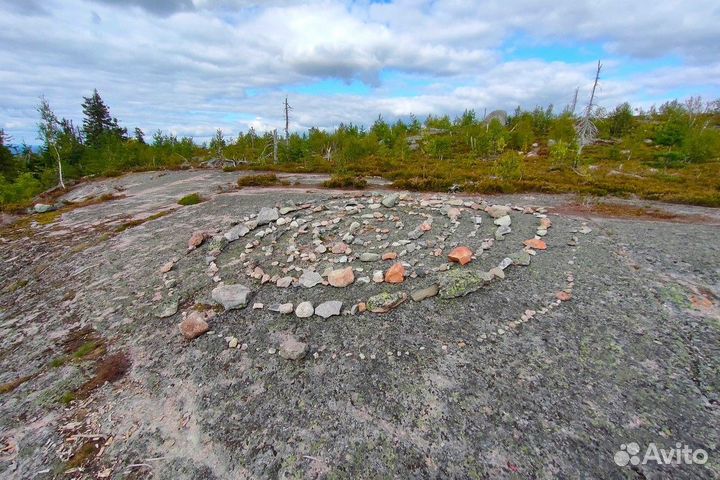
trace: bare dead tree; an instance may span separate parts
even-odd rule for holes
[[[574,94],[573,100],[572,101],[568,108],[568,112],[572,115],[574,115],[577,103],[578,96],[579,92],[579,87],[576,87]]]
[[[592,89],[589,101],[582,116],[578,121],[576,125],[576,129],[578,140],[578,144],[577,153],[573,165],[573,169],[577,168],[582,151],[585,146],[593,143],[597,137],[598,131],[592,120],[592,115],[595,104],[594,103],[595,94],[602,66],[600,61],[598,61],[595,79]]]
[[[289,111],[293,109],[288,103],[288,100],[287,95],[284,102],[285,118],[285,139],[286,143],[289,142]]]
[[[273,163],[277,164],[278,160],[278,140],[277,129],[273,129]]]
[[[324,155],[323,155],[326,161],[330,162],[332,160],[333,154],[333,146],[331,145],[327,145],[324,150]]]

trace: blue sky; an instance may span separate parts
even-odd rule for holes
[[[218,127],[231,136],[252,127],[259,131],[283,127],[282,104],[286,94],[292,106],[291,129],[304,130],[312,126],[331,129],[342,121],[368,125],[380,114],[388,120],[416,115],[457,115],[470,107],[479,112],[551,104],[561,109],[579,88],[581,102],[589,92],[597,60],[603,63],[598,102],[609,109],[624,101],[643,108],[671,99],[699,95],[710,101],[720,97],[720,7],[716,1],[583,1],[497,0],[291,1],[213,0],[0,0],[0,126],[18,142],[36,143],[37,101],[44,94],[58,115],[81,123],[81,99],[97,88],[115,116],[130,130],[137,126],[149,133],[159,129],[205,141]]]

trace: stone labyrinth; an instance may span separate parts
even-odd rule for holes
[[[201,231],[193,233],[188,243],[190,255],[204,250],[208,273],[216,284],[211,293],[212,301],[227,310],[247,308],[266,309],[279,315],[294,315],[301,319],[316,316],[326,319],[337,315],[382,314],[409,302],[433,301],[432,297],[451,299],[471,294],[487,284],[504,281],[507,268],[528,268],[535,255],[548,255],[545,239],[553,230],[545,208],[496,205],[445,197],[419,198],[415,195],[394,193],[389,195],[371,194],[346,195],[321,201],[262,208],[257,214],[245,218],[223,233],[213,236]],[[479,336],[480,340],[503,334],[570,299],[574,282],[573,273],[565,272],[567,282],[564,289],[556,293],[554,300],[533,310],[527,310],[516,320]],[[291,289],[300,297],[309,289],[322,288],[324,300],[314,304],[308,301],[249,305],[250,297],[262,288],[274,288],[280,298]],[[215,315],[213,310],[185,312],[179,331],[189,340],[209,331],[208,321]],[[307,345],[290,337],[280,348],[280,356],[293,359],[306,355]],[[534,217],[529,228],[526,222],[515,231],[517,220],[526,215]],[[166,274],[173,269],[176,259],[163,266],[162,273]],[[238,347],[238,340],[232,336],[228,340],[230,348]],[[347,289],[359,300],[347,303]],[[589,233],[590,229],[584,225],[578,233]],[[569,244],[578,242],[574,236]]]

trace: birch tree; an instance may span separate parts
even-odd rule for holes
[[[60,122],[51,108],[46,98],[43,96],[40,97],[41,102],[38,109],[41,119],[38,125],[38,139],[42,141],[45,148],[50,154],[54,156],[57,162],[59,182],[61,188],[65,189],[62,170],[62,160],[58,146],[58,143],[62,130]]]

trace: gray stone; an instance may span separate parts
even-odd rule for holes
[[[439,285],[435,284],[428,287],[422,289],[418,289],[411,292],[411,297],[414,301],[418,302],[428,298],[433,297],[437,295],[439,291]]]
[[[317,272],[311,271],[306,269],[300,277],[299,280],[300,285],[306,288],[310,288],[323,282],[323,277]]]
[[[510,214],[511,208],[507,206],[501,205],[493,205],[486,208],[485,211],[492,217],[497,219],[504,216]]]
[[[303,358],[307,354],[308,346],[306,343],[302,342],[291,336],[291,337],[285,339],[281,344],[279,348],[279,355],[283,358],[289,360],[298,360]]]
[[[275,304],[271,305],[268,309],[270,311],[279,313],[284,314],[289,314],[293,312],[293,304],[291,303],[285,303],[283,304]]]
[[[503,240],[505,235],[506,235],[512,232],[512,231],[511,227],[507,226],[499,226],[495,233],[495,239],[498,240]]]
[[[398,202],[399,198],[399,194],[398,193],[394,193],[392,194],[387,195],[381,200],[382,205],[386,207],[387,208],[393,208]]]
[[[295,313],[298,318],[307,318],[312,316],[314,312],[314,308],[312,303],[306,301],[299,304],[295,309]]]
[[[486,283],[492,280],[493,275],[487,272],[476,272],[464,269],[454,269],[444,273],[440,277],[440,287],[439,291],[441,298],[455,298],[464,296],[479,289]]]
[[[208,245],[208,251],[212,256],[216,256],[220,254],[228,244],[230,242],[223,236],[217,236],[212,238]]]
[[[340,315],[343,303],[340,301],[333,300],[331,301],[327,301],[320,304],[316,307],[314,313],[319,316],[323,318],[328,318],[332,316]]]
[[[178,312],[179,305],[177,299],[175,299],[166,302],[160,305],[156,310],[155,316],[159,318],[166,318],[171,316]]]
[[[225,239],[229,242],[235,241],[249,233],[250,229],[244,224],[238,224],[233,227],[227,231],[224,235]]]
[[[416,240],[420,238],[424,233],[420,228],[417,228],[413,230],[408,234],[408,238],[412,240]]]
[[[381,257],[379,254],[369,252],[365,252],[360,255],[359,260],[362,262],[372,262],[379,261]]]
[[[281,215],[285,215],[292,212],[299,210],[299,209],[300,208],[293,204],[287,206],[285,206],[279,209],[279,212]]]
[[[384,292],[377,295],[370,297],[367,302],[367,308],[370,312],[379,313],[383,313],[387,312],[401,304],[407,300],[407,294],[404,292],[398,292],[392,293]]]
[[[35,213],[44,213],[55,210],[56,206],[39,203],[38,203],[34,205],[33,209]]]
[[[513,264],[513,260],[511,258],[505,257],[500,263],[498,266],[500,269],[504,270],[508,267]]]
[[[494,224],[500,227],[506,226],[506,227],[511,225],[511,218],[508,214],[498,218],[494,220]]]
[[[258,225],[265,225],[278,219],[279,215],[278,209],[274,208],[262,207],[256,219]]]
[[[513,254],[509,256],[515,265],[528,266],[531,260],[531,255],[523,250]]]
[[[211,296],[212,300],[221,305],[227,310],[237,309],[245,307],[248,302],[248,296],[251,292],[249,288],[243,285],[237,284],[230,285],[221,285],[212,290]]]

